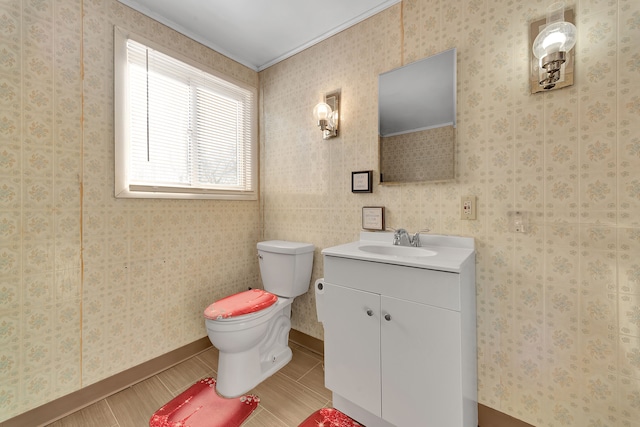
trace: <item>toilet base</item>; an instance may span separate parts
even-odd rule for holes
[[[287,364],[292,358],[292,350],[287,346],[286,348],[282,348],[277,354],[273,354],[271,360],[266,360],[261,363],[262,378],[260,382],[265,379],[272,375]]]
[[[292,352],[288,345],[288,337],[291,326],[290,317],[290,303],[271,320],[268,331],[258,345],[244,352],[226,353],[220,349],[217,374],[217,392],[224,397],[232,398],[243,395],[286,365],[292,358]]]
[[[241,354],[237,353],[233,354],[228,354],[220,353],[219,356],[217,382],[216,390],[221,395],[228,398],[234,398],[243,395],[252,389],[286,365],[292,358],[292,352],[290,347],[282,348],[278,353],[273,355],[273,359],[256,363],[256,352],[252,351]],[[259,371],[254,368],[259,366]]]

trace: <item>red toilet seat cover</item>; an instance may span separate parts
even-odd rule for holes
[[[221,299],[213,303],[205,309],[204,314],[205,318],[216,320],[239,316],[256,312],[271,306],[278,300],[277,296],[261,289],[253,289],[243,292],[237,293]]]

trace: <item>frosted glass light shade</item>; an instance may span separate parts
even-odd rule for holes
[[[575,46],[576,40],[576,27],[570,22],[563,21],[553,23],[545,27],[538,35],[535,39],[533,45],[533,53],[536,58],[540,59],[552,53],[561,52],[568,52]]]
[[[313,112],[314,119],[315,117],[317,121],[325,120],[329,120],[332,114],[332,110],[330,106],[328,104],[324,103],[319,103],[314,107]]]

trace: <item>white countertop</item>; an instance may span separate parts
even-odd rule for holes
[[[435,252],[434,256],[401,256],[382,254],[365,251],[360,249],[361,246],[392,246],[393,232],[361,232],[360,239],[361,240],[323,249],[322,255],[399,265],[443,271],[459,273],[464,262],[475,253],[474,239],[470,237],[424,234],[420,236],[423,249]]]

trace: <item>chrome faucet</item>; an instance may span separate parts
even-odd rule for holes
[[[425,229],[418,231],[412,236],[408,233],[406,229],[400,228],[401,229],[394,230],[393,245],[402,246],[406,246],[421,247],[420,234],[422,232],[427,232],[431,230]]]

